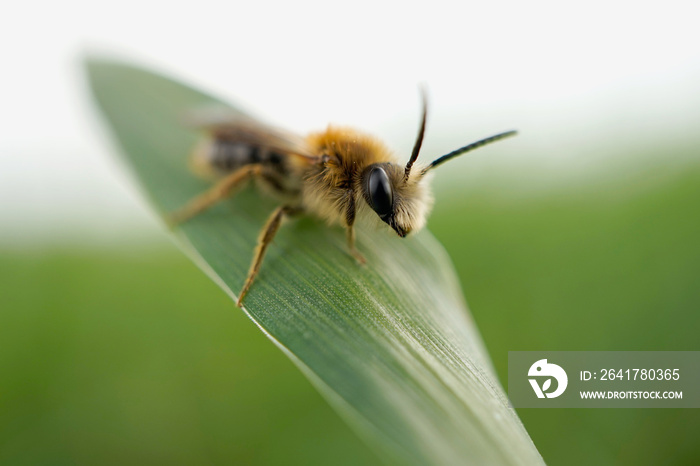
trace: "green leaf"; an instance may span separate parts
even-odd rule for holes
[[[405,464],[494,464],[531,465],[543,462],[499,385],[477,330],[468,313],[452,267],[443,249],[427,231],[405,240],[381,229],[359,228],[358,247],[368,259],[367,266],[359,267],[346,251],[344,231],[337,227],[328,227],[311,217],[288,222],[274,239],[258,277],[245,300],[245,312],[304,373],[337,411],[374,447],[386,462]],[[109,61],[89,59],[87,65],[92,92],[128,162],[150,200],[162,214],[174,210],[209,186],[188,172],[187,158],[199,135],[182,125],[188,113],[204,107],[225,106],[214,98],[152,72]],[[182,225],[177,233],[185,250],[233,299],[243,284],[259,231],[275,204],[250,188]]]

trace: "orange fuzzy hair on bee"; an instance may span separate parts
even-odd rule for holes
[[[331,224],[338,223],[344,226],[352,225],[354,218],[349,218],[347,213],[356,211],[360,216],[377,218],[371,212],[366,197],[367,190],[363,188],[367,169],[371,166],[380,165],[388,175],[393,189],[397,215],[395,221],[397,228],[405,234],[422,228],[432,203],[432,199],[423,180],[422,169],[416,170],[408,179],[404,179],[404,166],[400,165],[394,154],[378,139],[359,131],[350,128],[329,126],[325,131],[311,134],[306,139],[307,145],[312,152],[320,155],[327,159],[323,165],[310,169],[307,173],[302,194],[302,202],[305,209],[316,214]],[[350,203],[354,208],[348,209]]]

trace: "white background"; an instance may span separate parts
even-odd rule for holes
[[[95,2],[68,0],[57,2],[3,2],[0,25],[0,241],[24,241],[64,235],[107,239],[157,231],[157,224],[146,211],[111,150],[88,102],[80,61],[86,53],[106,53],[167,72],[241,105],[267,121],[300,132],[321,128],[330,122],[354,125],[381,136],[401,154],[408,154],[418,122],[418,83],[425,82],[430,90],[431,107],[425,157],[437,156],[457,146],[502,130],[517,128],[522,135],[483,156],[453,163],[475,179],[483,162],[504,170],[536,167],[528,178],[545,171],[565,178],[605,156],[604,148],[616,144],[634,147],[661,146],[695,138],[700,120],[700,37],[696,2],[589,1],[585,2],[338,2],[145,1]]]

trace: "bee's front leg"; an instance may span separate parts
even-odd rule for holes
[[[362,254],[355,248],[355,237],[354,224],[356,213],[355,199],[353,190],[348,190],[345,196],[346,206],[347,204],[346,213],[346,224],[347,240],[350,253],[360,265],[365,265],[366,260]]]
[[[347,234],[347,240],[350,253],[356,260],[358,264],[362,265],[366,264],[366,260],[363,255],[359,252],[355,246],[355,236],[354,227],[351,225],[346,228]]]

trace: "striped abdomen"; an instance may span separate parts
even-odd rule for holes
[[[206,140],[197,147],[193,154],[193,163],[195,171],[206,174],[223,175],[234,172],[246,165],[259,164],[265,168],[261,180],[274,191],[280,194],[296,196],[300,190],[300,179],[294,175],[295,168],[289,156],[264,146],[237,141],[233,141],[222,139],[212,138]]]
[[[235,142],[223,140],[214,140],[211,144],[210,149],[209,162],[211,166],[220,171],[233,171],[247,164],[262,164],[270,167],[270,169],[284,173],[284,156],[270,149],[241,142]]]

